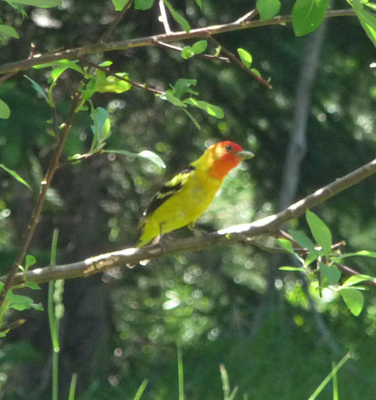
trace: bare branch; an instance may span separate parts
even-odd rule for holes
[[[0,74],[19,71],[26,70],[34,66],[66,59],[70,60],[74,60],[81,56],[89,54],[100,53],[110,51],[125,50],[130,48],[134,48],[150,46],[156,46],[157,42],[171,43],[172,42],[189,39],[207,37],[208,34],[213,35],[234,31],[272,25],[285,25],[293,20],[291,16],[278,16],[266,21],[247,21],[240,24],[236,22],[223,25],[212,26],[198,29],[194,29],[187,33],[183,31],[178,32],[122,41],[106,43],[99,43],[59,52],[51,53],[25,60],[6,64],[0,66]],[[356,16],[353,8],[342,10],[334,10],[326,13],[326,18],[349,16]]]
[[[71,264],[36,269],[28,272],[26,280],[41,283],[58,279],[68,279],[88,276],[97,273],[119,266],[133,266],[143,260],[156,258],[200,250],[222,244],[228,244],[238,242],[246,242],[250,239],[263,235],[280,235],[279,227],[288,221],[302,215],[308,210],[320,204],[344,190],[358,183],[376,172],[376,159],[362,167],[318,190],[312,194],[292,205],[285,210],[277,214],[269,216],[253,223],[234,226],[211,234],[206,238],[191,238],[179,240],[169,243],[167,247],[163,249],[158,245],[135,248],[130,248],[89,258],[83,261]],[[17,285],[23,284],[24,274],[18,273],[12,284]]]
[[[131,0],[126,3],[121,11],[103,34],[98,40],[98,42],[104,42],[109,38],[113,31],[116,27],[121,21],[128,10],[131,6],[133,2],[133,0]]]
[[[166,34],[170,34],[171,33],[171,29],[169,25],[168,19],[164,2],[161,0],[159,1],[159,6],[161,14],[160,17],[160,21],[163,23]]]
[[[40,193],[25,234],[20,245],[18,256],[5,280],[4,285],[0,293],[0,305],[2,304],[13,283],[13,280],[24,258],[32,237],[35,231],[45,201],[46,195],[59,164],[59,160],[65,145],[65,143],[72,126],[73,119],[75,115],[77,107],[79,106],[81,97],[78,91],[74,96],[72,102],[70,113],[66,123],[63,133],[55,150],[45,177],[41,184],[41,188]]]

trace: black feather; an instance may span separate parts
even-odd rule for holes
[[[166,182],[156,195],[153,198],[148,208],[144,211],[143,216],[143,220],[155,212],[162,204],[174,194],[178,192],[183,188],[184,182],[180,181],[177,183],[174,182],[177,177],[184,175],[189,176],[191,172],[195,170],[195,167],[189,166],[174,177],[170,181]]]

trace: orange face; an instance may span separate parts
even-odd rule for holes
[[[253,154],[249,152],[243,150],[242,147],[237,144],[230,141],[224,141],[226,142],[221,142],[210,147],[207,151],[212,153],[212,166],[210,169],[210,175],[215,178],[221,180],[234,168],[244,159],[253,157]]]

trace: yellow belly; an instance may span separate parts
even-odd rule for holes
[[[216,182],[208,187],[204,187],[198,184],[197,180],[193,180],[184,186],[182,190],[172,196],[163,203],[153,214],[148,217],[143,226],[142,234],[139,240],[138,247],[146,245],[161,233],[165,234],[195,222],[209,206],[220,186],[221,182]]]

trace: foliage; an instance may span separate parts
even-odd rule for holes
[[[304,36],[322,25],[330,2],[298,0],[293,4],[270,0],[258,0],[255,4],[264,28],[223,33],[217,41],[206,32],[194,37],[195,28],[234,21],[241,27],[247,23],[249,3],[239,2],[189,1],[185,3],[123,0],[64,3],[48,0],[0,3],[3,19],[0,29],[2,44],[1,64],[22,59],[30,52],[29,43],[35,42],[38,53],[46,54],[59,48],[83,50],[77,57],[41,63],[31,50],[28,70],[0,84],[0,180],[0,265],[5,275],[16,257],[46,171],[50,171],[56,144],[66,135],[64,149],[45,199],[39,223],[19,272],[26,275],[29,268],[56,264],[49,260],[51,230],[59,226],[58,263],[65,264],[129,246],[137,239],[136,224],[151,195],[164,179],[160,173],[167,163],[169,175],[196,158],[208,144],[228,137],[257,153],[254,163],[243,165],[226,180],[221,193],[199,223],[209,231],[251,221],[276,212],[293,111],[303,40],[294,38],[289,27],[267,25],[280,12],[291,15],[295,36]],[[307,213],[306,220],[292,221],[286,238],[277,240],[283,251],[282,272],[274,272],[272,258],[266,251],[243,243],[207,251],[162,258],[144,267],[108,271],[100,276],[50,286],[49,298],[31,282],[9,291],[1,309],[2,337],[13,327],[13,321],[29,320],[31,329],[15,328],[3,341],[1,397],[6,399],[51,398],[45,374],[50,349],[46,313],[34,313],[48,302],[55,368],[59,348],[60,370],[54,370],[54,395],[57,399],[57,375],[61,385],[61,398],[97,399],[138,398],[146,399],[207,398],[310,398],[327,374],[332,362],[352,350],[355,361],[348,361],[355,375],[346,366],[338,373],[337,396],[349,399],[370,398],[374,392],[372,343],[376,325],[373,267],[375,255],[374,178],[359,186]],[[361,24],[354,23],[354,18],[330,19],[317,80],[312,90],[312,104],[308,124],[308,152],[301,167],[301,182],[297,195],[301,198],[350,171],[374,156],[374,76],[369,69],[375,44],[374,3],[358,1],[349,2]],[[133,45],[162,31],[156,16],[159,7],[163,7],[171,30],[184,30],[174,43],[153,40],[143,45],[105,53],[83,51],[102,43],[103,27],[121,15],[128,20],[110,30],[111,44],[134,38]],[[180,347],[180,387],[177,382],[176,342]],[[192,234],[182,230],[172,236],[177,239]],[[184,360],[184,394],[182,388],[182,356]],[[228,376],[239,392],[230,390]],[[353,269],[362,273],[344,278]],[[360,34],[360,24],[371,40]],[[241,11],[247,17],[239,21]],[[269,90],[269,76],[274,88]]]

